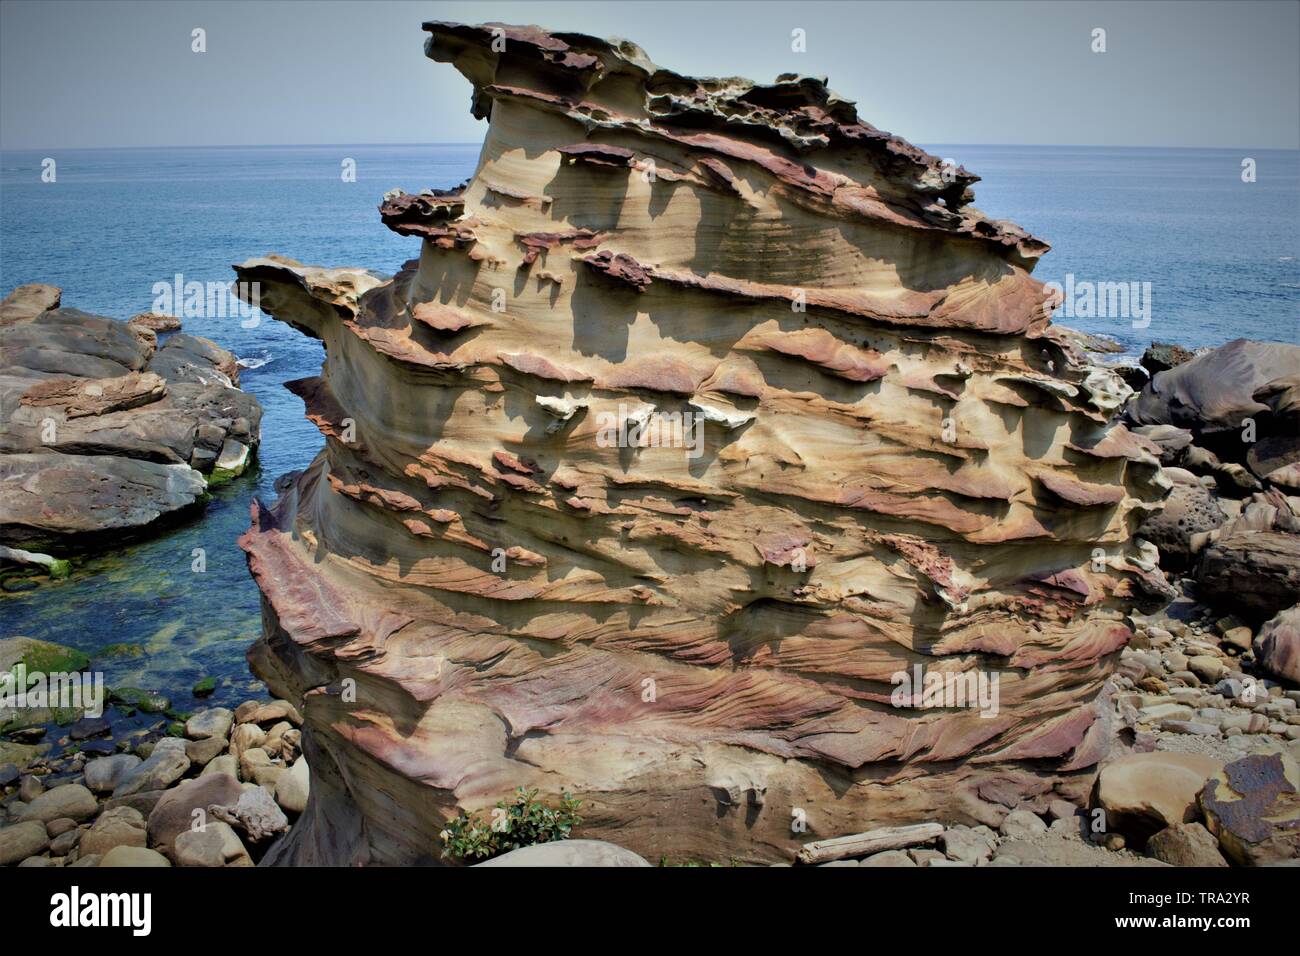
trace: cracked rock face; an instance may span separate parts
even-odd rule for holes
[[[686,77],[655,67],[636,45],[526,28],[426,23],[428,56],[453,65],[474,84],[473,112],[490,123],[476,175],[460,190],[386,195],[380,213],[388,227],[420,240],[419,256],[392,277],[268,256],[236,267],[241,280],[261,282],[261,308],[326,344],[323,375],[292,384],[326,443],[311,467],[286,481],[274,507],[257,504],[243,546],[265,600],[265,636],[249,657],[279,695],[302,699],[312,803],[276,857],[282,862],[406,862],[437,857],[441,825],[460,811],[489,807],[520,785],[583,800],[582,837],[611,840],[650,859],[782,860],[808,840],[923,819],[995,824],[1026,796],[1077,792],[1104,748],[1107,678],[1130,635],[1124,614],[1167,593],[1151,548],[1133,530],[1168,494],[1154,445],[1111,421],[1129,390],[1050,325],[1044,290],[1029,272],[1047,246],[1013,224],[990,221],[970,205],[975,178],[866,123],[819,79],[781,76],[774,85]],[[936,707],[896,689],[918,669],[998,682],[996,706]]]

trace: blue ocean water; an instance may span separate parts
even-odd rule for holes
[[[1035,267],[1035,278],[1065,284],[1068,273],[1078,282],[1151,282],[1150,322],[1145,328],[1135,328],[1128,318],[1089,319],[1057,315],[1057,321],[1090,333],[1108,335],[1138,354],[1154,339],[1194,348],[1219,345],[1238,337],[1300,343],[1300,151],[934,145],[925,149],[984,177],[975,187],[976,206],[992,217],[1013,220],[1054,247]],[[1242,182],[1242,159],[1255,159],[1256,182]]]
[[[0,152],[0,288],[41,281],[63,287],[65,305],[120,318],[151,309],[154,283],[182,274],[186,281],[229,281],[231,264],[274,250],[314,264],[362,266],[390,273],[418,252],[418,239],[398,237],[381,225],[375,208],[385,190],[455,186],[474,172],[478,145],[133,149],[56,152],[56,183],[41,182],[42,153]],[[1213,150],[931,146],[979,175],[976,205],[992,216],[1014,220],[1055,246],[1035,272],[1042,280],[1152,282],[1152,315],[1146,329],[1118,319],[1071,319],[1066,324],[1114,337],[1136,352],[1154,338],[1193,347],[1217,345],[1239,336],[1300,343],[1300,152],[1256,151],[1258,181],[1242,183],[1240,152]],[[152,539],[87,561],[70,579],[0,597],[0,635],[25,634],[92,650],[116,641],[143,644],[143,657],[97,662],[110,685],[132,684],[165,691],[182,705],[193,682],[208,675],[220,678],[215,703],[235,704],[258,686],[246,669],[243,653],[260,629],[258,595],[234,540],[246,527],[251,496],[271,497],[274,477],[309,463],[322,441],[282,382],[319,372],[320,345],[269,319],[248,330],[233,318],[186,319],[186,330],[213,339],[251,364],[241,381],[265,406],[259,470],[217,491],[204,516]],[[207,571],[191,571],[192,549],[205,548]],[[343,160],[355,160],[356,182],[343,181]]]
[[[455,186],[473,173],[480,146],[472,145],[362,147],[135,149],[57,152],[56,183],[40,182],[42,153],[0,153],[0,288],[39,281],[63,287],[63,305],[123,319],[152,307],[154,282],[232,280],[231,264],[276,251],[310,263],[360,266],[389,272],[419,252],[419,240],[397,236],[380,223],[377,207],[385,190]],[[256,395],[265,409],[257,470],[217,490],[202,516],[150,540],[87,561],[66,581],[42,581],[39,589],[0,596],[0,636],[27,635],[92,651],[110,643],[141,643],[143,656],[95,661],[109,686],[133,685],[166,692],[177,706],[196,704],[187,692],[203,676],[219,678],[214,704],[237,704],[261,686],[248,673],[244,652],[260,630],[260,599],[235,540],[247,526],[252,495],[272,500],[275,476],[307,465],[322,443],[319,433],[303,416],[302,402],[282,387],[283,382],[319,373],[323,356],[320,344],[265,316],[255,328],[243,328],[238,318],[186,318],[185,331],[211,338],[254,367],[241,369],[241,385]],[[192,549],[205,549],[206,571],[192,572]],[[355,160],[356,182],[343,182],[342,160]]]

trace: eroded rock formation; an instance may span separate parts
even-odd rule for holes
[[[1029,273],[1047,246],[1011,223],[990,221],[970,205],[975,177],[867,124],[820,80],[784,75],[773,84],[695,79],[657,68],[635,44],[522,28],[427,23],[427,53],[472,81],[474,115],[491,120],[476,173],[461,190],[386,195],[380,215],[390,229],[420,239],[420,254],[393,277],[266,256],[236,267],[241,280],[260,283],[262,308],[326,344],[323,375],[292,384],[326,443],[310,468],[286,481],[274,507],[257,504],[243,546],[265,599],[265,638],[250,654],[256,673],[303,704],[312,801],[276,858],[282,862],[405,862],[436,857],[441,824],[460,810],[488,807],[520,785],[580,797],[586,808],[578,836],[611,840],[650,859],[787,860],[808,840],[923,819],[995,823],[1027,796],[1080,795],[1107,739],[1104,682],[1130,635],[1126,612],[1167,592],[1153,549],[1132,534],[1168,493],[1152,444],[1111,421],[1129,390],[1050,324],[1042,286]],[[916,669],[998,677],[997,712],[891,703],[898,674]]]
[[[1256,625],[1293,606],[1300,591],[1300,412],[1300,345],[1238,339],[1157,374],[1126,407],[1125,416],[1136,432],[1160,445],[1160,458],[1175,486],[1164,512],[1145,521],[1138,532],[1159,546],[1166,570],[1191,570],[1200,599]]]
[[[181,325],[172,317],[147,313],[123,322],[60,306],[60,289],[30,284],[16,289],[0,303],[0,548],[0,562],[48,563],[28,547],[65,553],[107,542],[115,543],[165,517],[200,503],[212,477],[242,472],[259,440],[261,408],[255,398],[239,390],[236,357],[208,340],[176,331]],[[158,333],[175,332],[159,345]]]

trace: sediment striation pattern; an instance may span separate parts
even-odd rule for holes
[[[326,443],[310,468],[287,479],[273,508],[257,504],[243,546],[265,599],[265,635],[249,656],[276,691],[303,701],[312,802],[277,857],[282,862],[407,862],[436,856],[441,824],[460,810],[490,806],[519,784],[584,800],[582,836],[615,841],[651,859],[789,860],[803,841],[918,819],[996,822],[1024,797],[1081,788],[1106,739],[1105,680],[1130,635],[1126,613],[1167,593],[1153,550],[1132,533],[1168,492],[1151,444],[1111,421],[1129,390],[1050,325],[1045,293],[1029,272],[1047,246],[1011,223],[990,221],[970,205],[975,177],[867,124],[819,79],[781,75],[774,84],[686,77],[654,66],[635,44],[522,28],[428,23],[426,52],[472,81],[474,115],[491,120],[476,173],[461,190],[385,195],[381,220],[420,242],[420,254],[393,277],[269,256],[237,266],[240,280],[260,282],[262,308],[326,344],[323,375],[292,384]],[[895,674],[933,672],[999,675],[998,711],[893,705]]]

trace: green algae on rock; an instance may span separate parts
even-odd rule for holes
[[[123,687],[110,690],[109,699],[114,703],[146,713],[164,713],[171,708],[170,699],[160,693],[133,687]]]
[[[0,640],[0,671],[12,671],[18,664],[22,664],[28,673],[73,673],[85,670],[90,666],[90,658],[79,650],[52,642],[19,636]]]
[[[144,647],[137,643],[118,642],[106,645],[93,652],[93,659],[139,658],[144,654]]]

